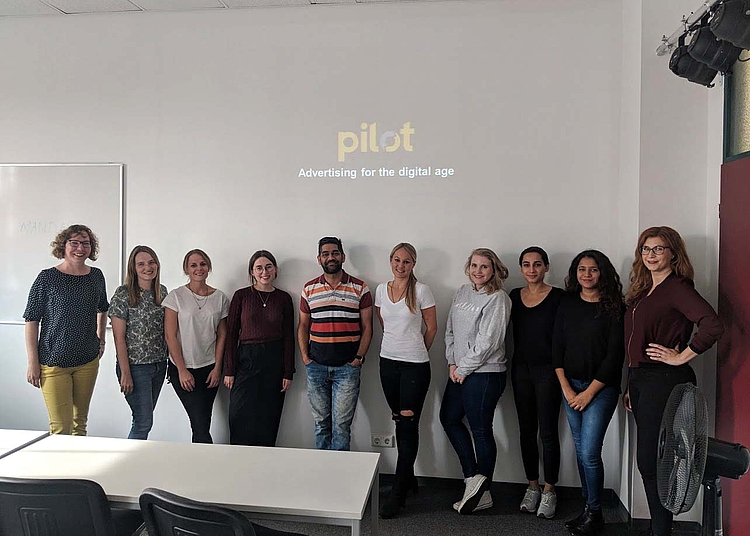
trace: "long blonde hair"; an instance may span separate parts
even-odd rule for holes
[[[417,279],[414,273],[413,267],[408,279],[405,297],[406,304],[410,312],[414,315],[417,311],[416,286]],[[412,259],[415,267],[417,260],[417,253],[415,247],[408,243],[403,242],[396,245],[392,250],[388,259],[392,261],[392,260],[396,252],[400,249],[404,249]]]
[[[655,226],[644,230],[639,237],[631,270],[630,279],[630,286],[625,299],[626,305],[631,306],[638,302],[652,287],[653,281],[651,274],[644,264],[641,249],[647,239],[659,237],[665,242],[673,256],[670,265],[672,270],[676,275],[692,280],[694,276],[694,271],[688,255],[684,241],[678,232],[671,227],[663,226]]]
[[[136,271],[136,256],[140,253],[145,253],[151,256],[157,264],[157,268],[156,275],[151,282],[154,295],[154,301],[157,306],[160,306],[163,299],[162,290],[160,282],[160,262],[154,250],[147,246],[143,245],[137,245],[131,252],[128,260],[125,281],[125,285],[128,291],[129,301],[130,307],[134,307],[140,302],[141,294]]]
[[[486,248],[477,248],[472,251],[467,260],[464,269],[465,275],[470,276],[470,268],[472,257],[476,255],[481,256],[491,261],[493,272],[491,279],[484,285],[485,290],[488,295],[495,293],[503,288],[503,281],[507,279],[509,275],[508,269],[502,262],[493,250]]]

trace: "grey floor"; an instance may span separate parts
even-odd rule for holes
[[[383,536],[408,535],[450,536],[467,535],[477,536],[502,534],[524,536],[556,535],[565,536],[570,534],[564,527],[564,521],[576,516],[583,507],[580,490],[573,488],[558,488],[558,508],[556,518],[551,520],[542,519],[530,514],[521,513],[518,508],[526,486],[519,484],[502,484],[494,483],[491,489],[494,503],[493,508],[465,516],[460,515],[452,509],[452,503],[461,498],[464,484],[459,480],[431,479],[420,479],[419,493],[408,497],[406,507],[397,518],[379,521],[379,534]],[[634,536],[642,534],[648,526],[646,521],[628,522],[627,514],[617,498],[610,492],[604,506],[604,513],[607,524],[600,536]],[[257,522],[269,528],[314,536],[347,536],[351,533],[350,528],[306,523],[263,521]],[[695,525],[679,525],[672,536],[692,536],[697,534]],[[364,520],[363,535],[371,535],[371,515],[368,507]],[[381,477],[381,503],[390,487],[388,476]]]
[[[409,495],[406,507],[397,518],[379,521],[379,534],[386,536],[405,535],[456,536],[465,534],[474,536],[503,534],[523,536],[557,535],[566,536],[570,534],[564,527],[564,521],[577,516],[583,506],[579,490],[571,488],[558,489],[558,508],[556,518],[551,520],[542,519],[530,514],[522,513],[518,510],[526,485],[494,483],[492,489],[494,507],[465,517],[452,510],[452,504],[461,498],[464,482],[439,479],[420,479],[420,491],[416,496]],[[607,525],[601,536],[636,536],[648,528],[647,522],[628,523],[627,515],[614,494],[610,495],[604,510]],[[282,523],[260,522],[272,528],[297,532],[311,536],[348,536],[351,530],[341,527],[296,523]],[[674,531],[673,536],[696,534],[686,527]],[[369,508],[365,518],[364,534],[371,534]],[[381,487],[381,503],[390,487],[385,477]]]

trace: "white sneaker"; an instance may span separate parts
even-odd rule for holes
[[[523,512],[533,513],[537,511],[537,509],[540,503],[542,493],[540,488],[534,489],[530,487],[527,487],[524,497],[520,505],[520,510]]]
[[[477,505],[474,509],[474,512],[486,509],[492,508],[494,503],[492,497],[491,492],[487,489],[482,495]],[[458,502],[453,503],[453,509],[458,512],[461,501],[456,501]]]
[[[541,500],[537,512],[537,517],[543,517],[547,519],[551,519],[555,516],[557,500],[555,491],[544,491],[541,496]]]
[[[458,512],[461,514],[467,514],[472,512],[476,507],[481,499],[483,492],[488,491],[491,483],[485,475],[477,474],[472,477],[465,479],[465,489],[463,497],[459,503]]]

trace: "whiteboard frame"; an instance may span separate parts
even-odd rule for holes
[[[125,164],[117,162],[83,162],[79,163],[73,162],[26,163],[18,163],[0,162],[0,168],[9,167],[67,167],[71,166],[84,167],[94,166],[101,167],[113,166],[119,168],[119,183],[118,187],[119,195],[119,212],[118,217],[119,233],[118,256],[119,254],[118,273],[118,286],[122,283],[125,266],[124,249],[125,233],[124,229],[125,219]],[[0,320],[0,325],[25,325],[27,322],[11,320]],[[112,329],[108,323],[107,329]]]

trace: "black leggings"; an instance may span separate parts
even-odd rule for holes
[[[651,529],[654,536],[671,536],[673,515],[661,505],[658,493],[657,480],[657,459],[658,437],[662,416],[671,392],[676,385],[684,383],[696,384],[696,375],[688,364],[676,367],[660,363],[647,363],[630,370],[629,392],[631,405],[637,426],[637,463],[644,485],[651,518]]]
[[[396,425],[396,435],[398,454],[398,458],[396,466],[395,487],[407,486],[414,477],[414,465],[418,454],[419,438],[418,431],[419,421],[431,379],[430,362],[413,363],[380,357],[380,375],[382,387]],[[402,411],[412,411],[414,416],[403,416]]]
[[[283,341],[273,341],[264,343],[244,344],[239,347],[237,368],[234,383],[230,393],[229,413],[230,443],[234,445],[275,446],[286,393],[281,392],[283,376]]]
[[[519,424],[521,453],[527,480],[534,481],[539,480],[539,456],[537,440],[538,433],[542,443],[542,457],[546,484],[555,485],[558,480],[560,464],[560,445],[558,429],[562,395],[560,386],[553,365],[530,366],[521,362],[513,365],[511,375],[512,386]]]
[[[193,443],[213,443],[210,433],[210,428],[213,404],[219,387],[209,388],[206,382],[209,375],[214,368],[214,364],[195,369],[188,369],[194,378],[195,386],[194,391],[185,391],[180,384],[178,368],[170,362],[168,368],[169,380],[188,415],[191,427]]]

